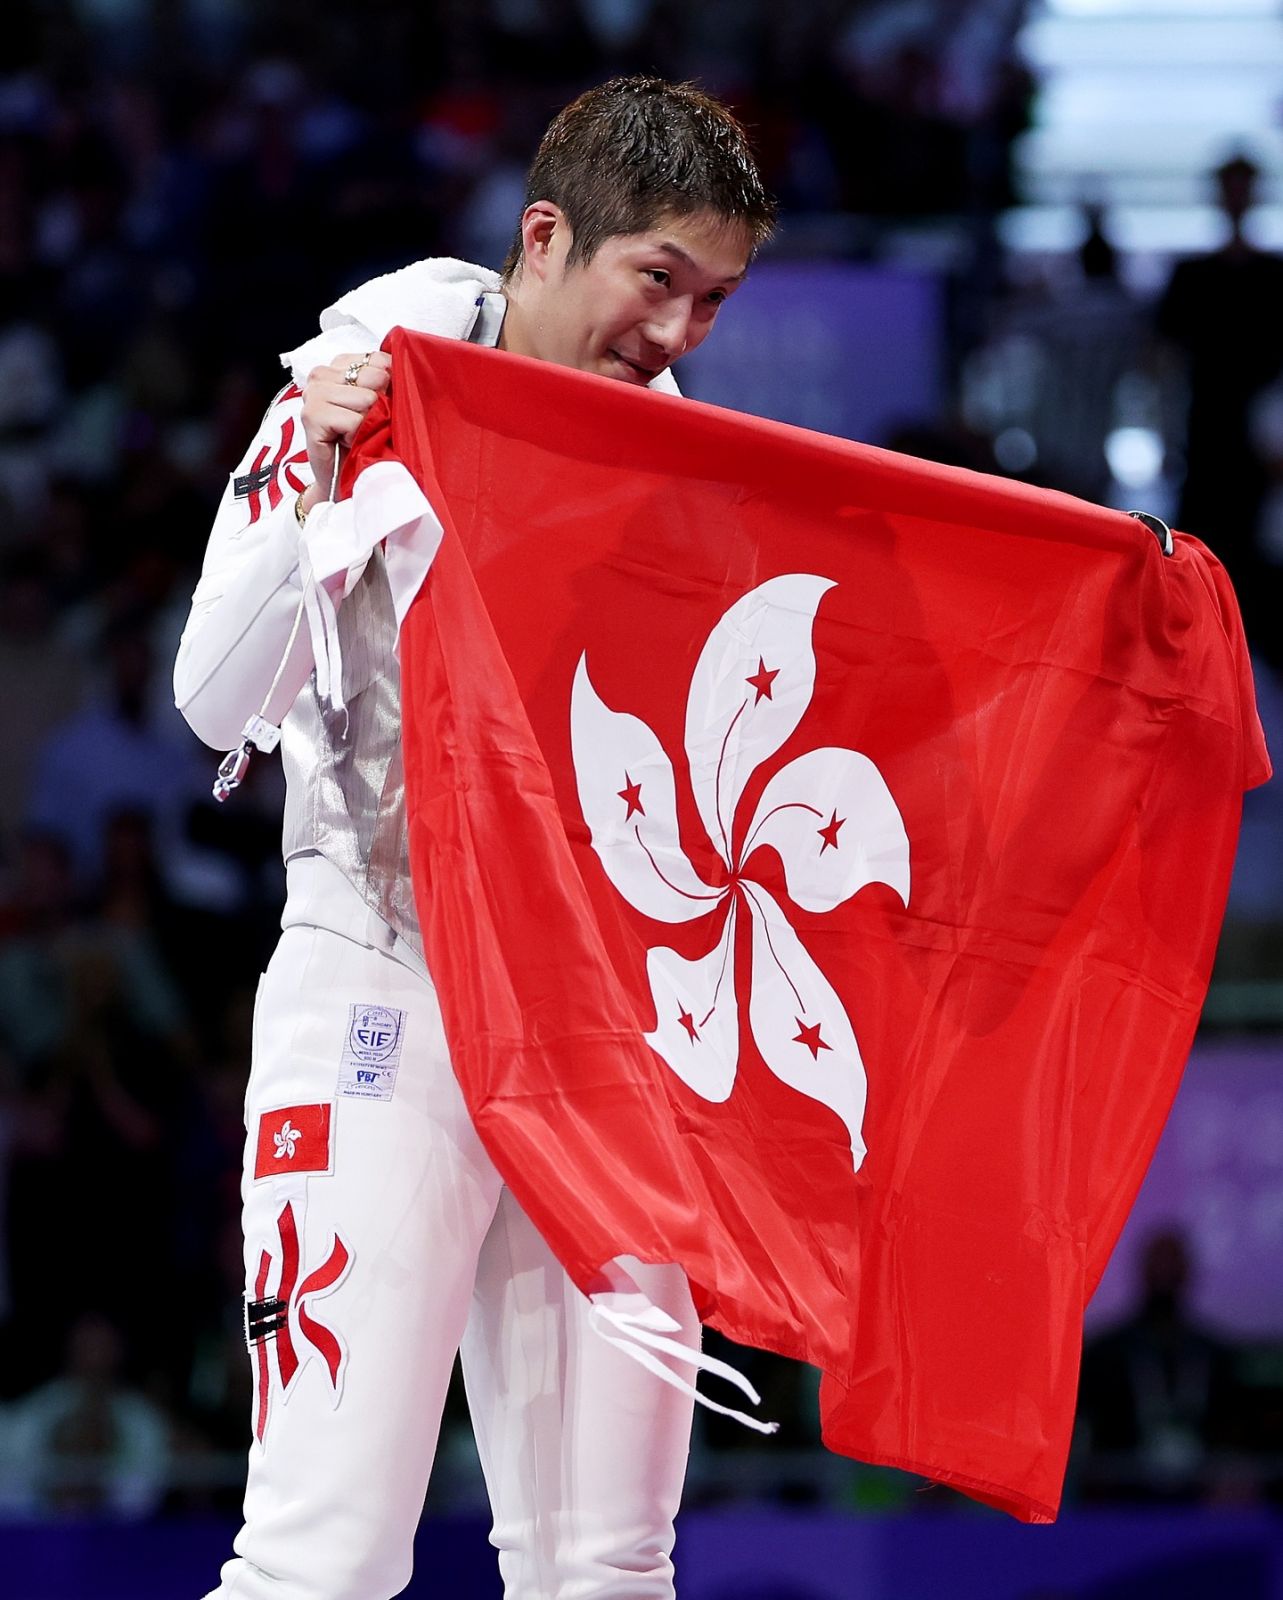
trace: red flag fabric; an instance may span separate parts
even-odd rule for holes
[[[1122,1225],[1176,1089],[1205,994],[1235,847],[1242,790],[1269,775],[1237,609],[1223,569],[1198,541],[1178,535],[1171,555],[1138,520],[1049,494],[491,351],[394,331],[392,396],[365,426],[344,473],[358,500],[375,463],[404,462],[445,530],[438,555],[402,629],[403,734],[415,893],[456,1070],[478,1129],[508,1184],[584,1291],[620,1253],[684,1266],[702,1318],[731,1336],[820,1366],[824,1438],[833,1450],[922,1473],[1033,1522],[1056,1516],[1073,1416],[1084,1308]]]

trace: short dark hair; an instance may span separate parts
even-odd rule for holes
[[[572,234],[571,263],[589,261],[606,238],[645,231],[664,215],[688,215],[705,210],[746,227],[755,250],[773,231],[777,208],[765,188],[743,126],[726,107],[692,83],[671,83],[656,76],[618,77],[582,94],[557,114],[545,132],[528,173],[524,206],[542,199],[556,204],[568,218]],[[523,243],[520,224],[502,271],[507,279],[523,262]]]

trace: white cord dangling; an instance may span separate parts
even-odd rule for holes
[[[247,720],[238,746],[227,753],[219,765],[212,793],[217,802],[224,803],[243,782],[249,767],[253,749],[268,755],[278,747],[282,729],[268,720],[267,714],[292,654],[308,607],[309,587],[308,574],[304,574],[303,588],[285,648],[273,679],[258,711]],[[336,445],[330,488],[331,500],[337,491],[340,463],[340,450]],[[300,541],[302,561],[306,563],[306,551]]]

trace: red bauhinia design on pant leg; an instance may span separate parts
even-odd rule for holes
[[[255,1436],[261,1444],[267,1424],[270,1395],[268,1353],[265,1337],[252,1341],[255,1352],[257,1375],[257,1400],[255,1424]],[[261,1254],[255,1286],[255,1303],[261,1305],[266,1297],[266,1288],[271,1260],[270,1254],[264,1250]]]
[[[330,1254],[325,1263],[305,1279],[298,1292],[298,1318],[300,1331],[325,1360],[333,1387],[337,1390],[343,1357],[342,1348],[334,1333],[309,1315],[305,1303],[309,1296],[317,1296],[334,1288],[342,1278],[350,1262],[350,1254],[340,1238],[336,1234]]]
[[[336,1233],[326,1260],[299,1283],[301,1259],[298,1229],[292,1202],[287,1202],[276,1220],[281,1254],[276,1295],[267,1299],[267,1287],[275,1254],[268,1250],[262,1251],[248,1318],[249,1340],[257,1350],[258,1396],[254,1434],[262,1443],[269,1417],[271,1374],[266,1345],[268,1339],[275,1341],[277,1370],[284,1398],[313,1351],[322,1358],[337,1402],[347,1352],[337,1334],[311,1314],[306,1303],[334,1290],[343,1280],[353,1260],[350,1250]],[[294,1338],[295,1327],[303,1344],[301,1355]]]
[[[277,1296],[289,1312],[298,1276],[300,1253],[297,1229],[292,1203],[286,1203],[278,1219],[278,1229],[281,1245],[281,1270]],[[277,1363],[283,1389],[288,1390],[301,1364],[294,1346],[287,1314],[286,1321],[278,1333],[276,1340]]]

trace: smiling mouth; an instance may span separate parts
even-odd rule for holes
[[[640,381],[648,383],[658,376],[658,369],[649,369],[623,356],[617,351],[612,349],[608,353],[616,360],[636,374]]]

